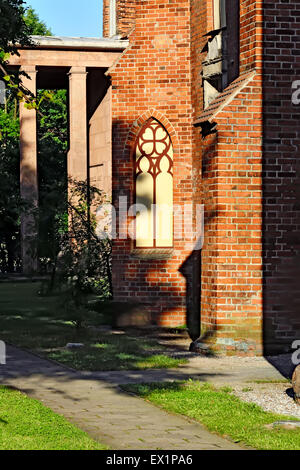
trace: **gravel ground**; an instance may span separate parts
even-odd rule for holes
[[[287,383],[278,383],[274,384],[270,383],[265,384],[245,383],[233,387],[234,394],[244,401],[255,403],[264,409],[264,410],[284,415],[293,416],[300,419],[300,406],[295,404],[292,391],[291,384]]]

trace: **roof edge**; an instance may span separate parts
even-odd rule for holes
[[[86,38],[80,37],[46,36],[39,36],[33,35],[31,39],[33,43],[33,47],[39,49],[54,49],[93,50],[97,51],[104,50],[117,50],[121,51],[127,48],[129,44],[128,40],[119,39],[103,38]],[[31,46],[25,46],[21,49],[27,48],[26,49],[31,48]]]
[[[202,114],[194,121],[194,125],[196,126],[206,122],[212,123],[219,113],[234,100],[237,95],[250,83],[257,74],[256,70],[252,70],[241,75],[235,80],[222,92],[213,100],[207,108],[203,110]]]

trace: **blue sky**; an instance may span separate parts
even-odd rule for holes
[[[25,0],[27,5],[28,6],[32,6],[38,14],[41,20],[43,20],[51,30],[53,34],[59,36],[92,37],[100,37],[102,34],[102,0]]]

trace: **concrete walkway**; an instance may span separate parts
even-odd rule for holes
[[[166,381],[192,378],[221,384],[225,383],[240,382],[250,377],[275,379],[282,377],[263,359],[252,358],[247,367],[236,369],[239,358],[230,358],[230,365],[225,370],[223,359],[193,358],[188,366],[172,370],[153,370],[142,372],[137,371],[86,373],[73,371],[13,347],[7,347],[7,365],[0,365],[0,383],[14,387],[39,400],[56,412],[63,415],[93,437],[114,449],[130,449],[189,450],[196,449],[200,450],[241,449],[237,445],[207,431],[202,425],[186,418],[170,414],[140,399],[124,393],[118,385],[122,383],[138,383],[150,381]]]

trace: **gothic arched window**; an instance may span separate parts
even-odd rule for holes
[[[169,248],[173,246],[173,146],[169,135],[165,128],[156,120],[151,118],[144,125],[138,135],[135,148],[135,187],[136,209],[137,213],[136,218],[136,248]]]

